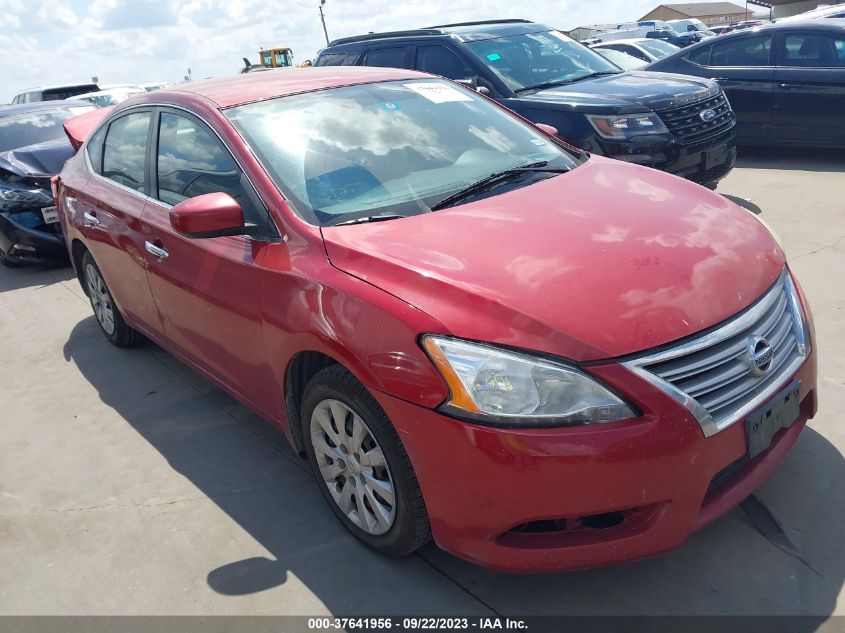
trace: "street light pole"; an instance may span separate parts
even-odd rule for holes
[[[327,47],[329,44],[329,38],[327,32],[324,14],[323,9],[323,5],[325,4],[325,0],[320,0],[319,11],[325,38]]]

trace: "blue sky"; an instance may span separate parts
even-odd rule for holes
[[[0,71],[0,103],[7,103],[17,93],[31,86],[70,82],[84,82],[97,75],[101,83],[180,81],[190,67],[194,79],[235,73],[242,65],[242,56],[257,61],[258,46],[292,46],[297,62],[313,57],[324,41],[318,15],[318,0],[12,0],[0,0],[3,27],[0,31],[0,50],[4,50],[4,62]],[[330,38],[381,30],[395,30],[446,22],[513,17],[528,18],[566,29],[583,24],[636,19],[659,3],[653,0],[451,0],[327,0],[325,9]]]

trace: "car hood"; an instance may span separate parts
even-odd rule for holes
[[[19,176],[48,177],[59,173],[68,159],[76,153],[67,139],[62,138],[54,141],[49,141],[12,150],[0,154],[0,168],[11,172]]]
[[[520,95],[520,99],[528,103],[549,104],[602,108],[614,108],[634,112],[660,110],[677,106],[711,95],[711,91],[718,90],[717,84],[712,80],[667,73],[659,73],[636,70],[543,90],[534,93]]]
[[[442,211],[392,221],[322,228],[329,260],[336,267],[394,295],[434,317],[454,336],[546,352],[579,361],[597,360],[626,355],[680,339],[720,323],[749,306],[777,279],[785,264],[781,248],[758,220],[730,201],[695,184],[651,169],[595,157],[571,172],[509,192]]]

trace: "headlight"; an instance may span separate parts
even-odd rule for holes
[[[586,115],[588,120],[600,136],[604,138],[617,140],[629,138],[636,135],[669,133],[667,128],[656,114],[639,114],[635,115],[617,115],[613,116],[595,115]]]
[[[591,377],[575,368],[541,358],[508,351],[485,345],[436,336],[428,336],[423,339],[423,346],[449,386],[451,395],[443,410],[457,416],[485,423],[514,426],[555,426],[615,421],[637,417],[630,406]]]
[[[43,206],[47,203],[51,203],[52,200],[47,192],[39,189],[30,190],[13,188],[0,182],[0,210],[9,210],[22,207]]]

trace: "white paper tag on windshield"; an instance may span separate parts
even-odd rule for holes
[[[433,82],[429,83],[425,82],[404,84],[405,87],[421,95],[427,99],[435,103],[444,103],[451,102],[472,101],[471,97],[461,92],[461,91],[446,84]]]

